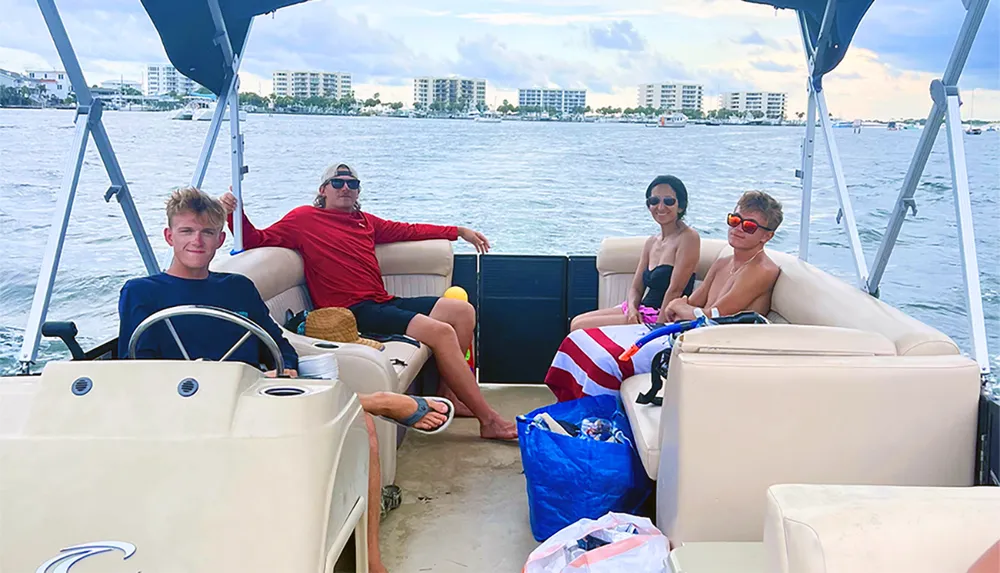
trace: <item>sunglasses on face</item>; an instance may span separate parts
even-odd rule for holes
[[[738,214],[732,213],[727,214],[727,224],[731,227],[741,227],[742,231],[748,234],[754,234],[759,229],[766,231],[773,231],[773,228],[765,227],[754,220],[744,218]]]
[[[338,190],[343,188],[345,183],[350,190],[358,190],[360,186],[360,181],[356,179],[347,180],[341,179],[331,179],[327,181],[333,188]]]
[[[648,207],[654,207],[658,205],[662,201],[664,205],[668,207],[676,204],[677,202],[676,198],[670,197],[662,197],[652,196],[646,199],[646,203]]]

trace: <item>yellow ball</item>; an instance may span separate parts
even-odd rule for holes
[[[468,294],[462,287],[458,286],[452,286],[445,291],[443,295],[444,298],[449,298],[456,299],[468,302]]]

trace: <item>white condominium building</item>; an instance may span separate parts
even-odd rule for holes
[[[472,106],[486,103],[486,80],[454,77],[419,77],[413,79],[414,96],[413,100],[415,105],[420,104],[425,107],[435,103],[458,103],[463,100]]]
[[[340,72],[306,71],[298,71],[282,70],[273,72],[272,76],[273,84],[273,93],[277,96],[286,96],[300,98],[306,98],[314,96],[336,98],[340,98],[352,93],[352,81],[351,74]]]
[[[190,94],[200,88],[201,86],[177,71],[171,64],[148,64],[146,71],[146,85],[145,96],[157,96],[172,93],[180,95]]]
[[[778,92],[731,92],[720,95],[719,108],[741,113],[758,111],[764,113],[765,118],[774,119],[785,119],[787,94]]]
[[[668,83],[639,84],[637,102],[638,107],[652,107],[658,109],[664,109],[668,111],[695,110],[703,111],[703,86],[698,84]]]
[[[518,107],[530,107],[554,108],[560,113],[571,113],[586,106],[586,90],[570,90],[545,88],[520,88],[518,92]]]

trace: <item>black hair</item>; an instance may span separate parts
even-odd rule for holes
[[[653,189],[660,185],[669,185],[675,193],[678,204],[678,213],[677,218],[682,219],[686,212],[688,205],[688,194],[685,186],[679,178],[671,175],[659,175],[648,186],[646,192],[646,199],[651,197]]]

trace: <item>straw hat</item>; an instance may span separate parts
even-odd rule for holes
[[[381,351],[385,348],[382,343],[360,337],[355,317],[349,309],[338,307],[331,307],[314,310],[308,313],[305,320],[305,335],[313,338],[317,338],[333,342],[362,344]]]

